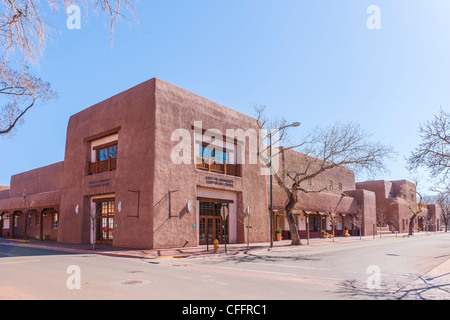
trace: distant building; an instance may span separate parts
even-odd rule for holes
[[[319,237],[325,233],[343,237],[346,229],[350,235],[372,235],[376,230],[374,226],[376,222],[375,194],[371,191],[356,189],[355,184],[355,175],[353,171],[342,167],[335,167],[324,172],[310,180],[303,182],[302,189],[313,191],[324,190],[318,193],[307,193],[299,192],[299,201],[295,207],[294,214],[297,219],[300,237]],[[290,238],[290,232],[284,209],[288,199],[284,191],[276,184],[274,190],[274,209],[276,213],[276,228],[281,228],[283,238]],[[311,158],[291,150],[283,153],[281,166],[297,166],[299,172],[311,162]],[[361,228],[356,228],[353,219],[359,212],[363,218]],[[334,230],[330,213],[334,214],[336,220]]]
[[[409,232],[409,225],[412,214],[410,206],[417,203],[416,187],[414,183],[406,180],[391,181],[380,180],[376,181],[357,182],[355,188],[369,190],[374,192],[376,197],[376,206],[377,214],[384,220],[390,231]],[[426,231],[424,230],[434,231],[438,229],[440,225],[441,209],[437,204],[424,204],[414,223],[413,229],[416,231]]]

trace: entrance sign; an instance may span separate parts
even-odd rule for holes
[[[209,184],[220,185],[218,186],[234,187],[234,182],[232,179],[220,178],[221,177],[206,176],[206,183]]]

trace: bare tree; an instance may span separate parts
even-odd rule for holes
[[[56,95],[51,89],[49,84],[30,74],[29,64],[37,65],[38,58],[42,56],[46,43],[54,30],[48,19],[48,10],[43,6],[47,5],[54,13],[71,5],[78,5],[86,10],[86,15],[89,8],[93,8],[109,18],[110,31],[112,36],[115,24],[120,17],[125,17],[122,13],[124,8],[130,10],[138,21],[134,6],[134,0],[49,0],[45,1],[33,0],[0,0],[0,127],[0,134],[10,134],[17,125],[23,120],[26,113],[36,105],[55,99]],[[8,59],[11,53],[15,53],[13,62]]]
[[[352,224],[359,230],[360,240],[362,239],[362,227],[364,222],[364,218],[363,209],[361,205],[357,205],[356,209],[356,213],[353,215]]]
[[[384,159],[393,155],[393,148],[369,140],[369,135],[356,123],[343,124],[338,122],[328,127],[317,129],[296,142],[288,136],[287,120],[269,121],[264,114],[264,107],[255,109],[260,129],[272,130],[279,129],[279,138],[271,143],[273,144],[281,142],[288,145],[282,148],[277,148],[273,157],[286,155],[294,150],[299,152],[294,156],[298,161],[293,161],[282,166],[279,171],[274,171],[273,176],[277,184],[285,193],[288,199],[284,207],[291,232],[292,245],[301,245],[297,220],[294,214],[294,209],[302,194],[315,193],[325,191],[327,187],[315,188],[309,185],[308,181],[334,168],[345,167],[353,170],[364,171],[368,173],[374,173],[378,171],[385,171]],[[271,167],[271,161],[267,161],[266,166]]]
[[[27,112],[34,106],[40,103],[47,102],[56,98],[56,94],[51,89],[49,84],[34,76],[29,73],[26,68],[22,73],[11,69],[5,64],[0,62],[0,102],[4,101],[4,105],[0,105],[0,135],[6,134],[10,134],[16,126],[20,123]]]
[[[437,202],[440,207],[442,211],[441,216],[442,221],[445,227],[445,232],[447,232],[450,224],[450,192],[442,192],[437,195]]]
[[[432,178],[436,179],[445,186],[449,186],[450,172],[450,113],[445,112],[441,109],[439,114],[435,115],[434,119],[425,123],[420,125],[419,130],[421,142],[408,159],[408,167],[410,170],[414,170],[420,167],[424,167],[428,169]]]
[[[381,206],[376,208],[376,221],[377,227],[386,227],[387,225],[388,220],[387,219],[386,208],[385,206]],[[380,231],[380,239],[382,235],[382,230],[378,230]]]
[[[423,211],[424,205],[424,198],[418,190],[417,191],[419,182],[417,178],[413,178],[414,182],[414,187],[407,184],[402,185],[400,192],[401,192],[401,196],[406,202],[408,208],[411,213],[409,224],[409,230],[408,234],[411,235],[413,234],[414,224],[415,220],[419,214]],[[417,199],[416,194],[419,198],[419,201],[417,203]]]
[[[44,48],[54,29],[48,20],[48,13],[44,7],[45,2],[55,14],[62,8],[66,9],[70,5],[77,5],[85,9],[86,13],[90,7],[108,17],[111,35],[112,36],[115,24],[120,17],[126,17],[122,14],[123,8],[128,9],[137,18],[134,6],[135,0],[50,0],[44,1],[34,0],[0,0],[0,47],[3,52],[4,58],[12,51],[20,51],[24,65],[29,62],[36,63],[38,57],[42,56]]]
[[[434,221],[430,218],[427,217],[423,219],[423,225],[426,232],[427,234],[429,230],[429,226],[433,225]]]
[[[97,210],[97,205],[94,206],[91,206],[90,215],[90,224],[91,230],[92,244],[92,248],[93,252],[95,250],[96,238],[98,230],[96,229],[100,227],[97,224],[98,217],[102,214]]]
[[[329,212],[329,217],[331,225],[332,231],[332,235],[333,241],[334,243],[335,234],[335,230],[339,220],[338,215],[334,212]]]
[[[377,226],[379,227],[383,227],[387,226],[388,218],[387,220],[386,208],[385,206],[381,206],[376,208],[376,218]]]

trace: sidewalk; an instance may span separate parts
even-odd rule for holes
[[[70,253],[111,255],[109,256],[151,259],[162,258],[182,258],[230,255],[253,253],[264,251],[271,251],[290,250],[300,247],[291,245],[291,240],[274,241],[272,249],[269,242],[257,243],[250,243],[248,249],[246,244],[226,244],[227,253],[225,250],[225,245],[221,244],[217,254],[214,254],[214,245],[200,245],[196,247],[173,248],[167,249],[137,249],[121,248],[104,245],[95,245],[94,251],[91,244],[72,244],[58,243],[54,241],[22,240],[0,238],[0,245],[20,246],[62,251]],[[360,236],[346,237],[337,237],[334,239],[313,238],[309,240],[309,246],[306,239],[302,239],[303,247],[308,247],[330,245],[337,245],[345,243],[367,241],[377,241],[386,239],[401,238],[407,237],[407,234],[384,234],[381,236],[363,236],[360,240]],[[428,235],[424,232],[419,233],[415,233],[414,237]],[[437,233],[428,233],[429,236]]]
[[[397,292],[396,295],[399,299],[406,300],[450,300],[450,259],[449,259],[437,266],[427,273],[421,276],[406,287]]]

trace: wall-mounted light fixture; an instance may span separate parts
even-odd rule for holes
[[[192,211],[192,204],[190,200],[188,200],[187,205],[187,209],[189,213]]]
[[[120,213],[122,210],[122,203],[120,200],[118,203],[118,212]]]
[[[75,212],[78,216],[79,212],[79,205],[77,204],[75,208]]]

